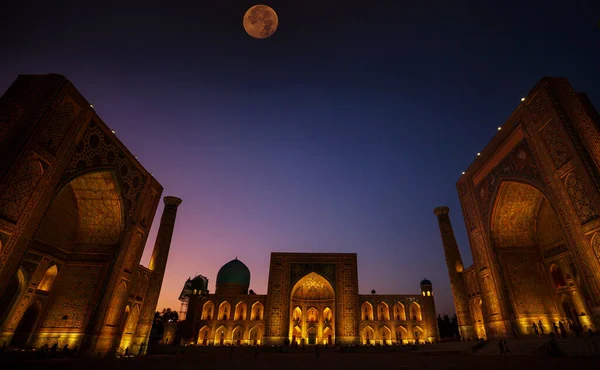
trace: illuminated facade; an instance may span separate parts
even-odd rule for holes
[[[131,353],[144,352],[149,335],[166,264],[179,198],[165,197],[165,208],[149,267],[139,265],[148,234],[162,193],[162,187],[117,138],[95,113],[94,109],[67,79],[59,75],[21,75],[0,99],[0,342],[17,347],[38,348],[44,344],[75,347],[88,354],[109,354],[129,347]]]
[[[585,94],[575,92],[565,78],[543,78],[521,102],[503,127],[498,128],[497,134],[460,178],[457,186],[470,243],[474,264],[464,269],[449,219],[447,207],[438,207],[434,211],[438,218],[461,333],[464,338],[486,337],[491,338],[533,334],[533,323],[542,323],[548,333],[552,324],[562,321],[566,327],[573,325],[583,330],[598,330],[600,323],[600,118]]]
[[[260,345],[339,344],[390,345],[429,341],[433,342],[439,339],[432,285],[428,280],[421,281],[421,293],[416,295],[358,295],[357,254],[283,253],[272,253],[269,275],[268,291],[266,295],[248,294],[251,273],[242,262],[236,259],[226,264],[218,273],[215,294],[207,294],[204,277],[188,280],[184,288],[188,308],[186,319],[181,326],[181,336],[184,342],[200,345]]]

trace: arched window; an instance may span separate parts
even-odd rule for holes
[[[394,315],[394,319],[397,320],[402,321],[406,320],[406,313],[404,305],[400,302],[396,302],[393,307]]]
[[[372,305],[368,302],[364,302],[362,305],[362,320],[373,320],[373,309]]]
[[[410,319],[418,321],[422,321],[421,308],[416,302],[412,302],[410,306]]]
[[[317,310],[313,307],[307,311],[307,321],[310,323],[315,323],[318,321],[318,317],[319,315]]]
[[[201,318],[203,320],[212,320],[213,315],[213,311],[214,305],[211,301],[207,301],[203,306],[203,308]]]
[[[53,284],[58,272],[57,265],[53,265],[47,269],[41,281],[38,286],[38,290],[49,292]]]
[[[389,320],[389,309],[388,305],[384,302],[382,302],[378,304],[377,312],[378,310],[378,320]]]
[[[263,308],[263,304],[260,302],[256,302],[252,305],[251,314],[251,320],[262,320],[263,318],[263,312],[264,312]]]

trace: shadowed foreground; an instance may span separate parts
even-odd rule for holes
[[[597,361],[597,357],[562,357],[558,358],[527,356],[472,356],[455,353],[404,353],[400,352],[368,353],[342,353],[331,350],[321,350],[317,359],[314,350],[303,353],[285,353],[261,352],[255,359],[255,353],[249,349],[239,349],[232,354],[229,350],[224,349],[201,354],[177,355],[159,355],[137,358],[115,359],[92,358],[32,360],[4,363],[2,367],[25,369],[54,368],[63,370],[74,369],[107,369],[114,370],[140,368],[147,370],[157,369],[239,369],[242,365],[248,369],[284,369],[288,370],[303,369],[329,369],[338,368],[363,370],[367,368],[406,369],[450,369],[463,370],[484,368],[489,370],[509,368],[513,370],[522,369],[541,368],[545,370],[558,370],[574,368],[580,366],[592,368]]]

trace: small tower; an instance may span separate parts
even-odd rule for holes
[[[433,293],[432,284],[428,279],[423,279],[420,284],[421,290],[421,300],[423,303],[423,322],[424,320],[428,335],[428,340],[433,341],[439,340],[439,331],[437,323],[437,316],[434,299]]]
[[[475,338],[475,334],[470,313],[466,286],[462,274],[464,267],[460,253],[449,217],[449,208],[446,206],[441,206],[434,209],[434,213],[437,217],[447,264],[458,322],[460,335],[465,340],[471,338]]]

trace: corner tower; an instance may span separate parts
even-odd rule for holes
[[[475,337],[470,311],[466,287],[462,274],[464,268],[463,263],[453,230],[449,216],[449,208],[446,206],[441,206],[434,209],[434,213],[437,217],[446,259],[446,262],[451,284],[459,327],[460,336],[464,339]]]
[[[425,324],[427,331],[426,331],[429,335],[428,340],[435,343],[439,338],[439,330],[437,322],[437,318],[432,285],[431,281],[425,279],[421,281],[420,285],[422,297]]]

